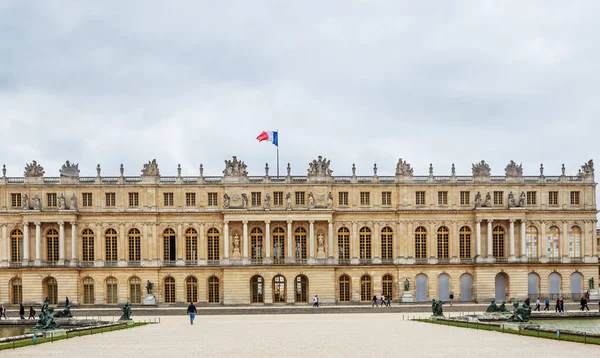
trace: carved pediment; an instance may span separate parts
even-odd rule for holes
[[[248,174],[247,170],[247,166],[242,160],[238,160],[236,156],[232,156],[232,160],[225,160],[225,168],[223,171],[224,177],[240,177],[247,178]]]
[[[144,164],[142,171],[142,176],[149,176],[156,177],[160,176],[160,174],[158,166],[156,159],[152,159],[154,160],[150,161],[146,164]]]
[[[491,174],[491,170],[488,164],[483,160],[481,162],[474,164],[472,164],[472,175],[475,176],[490,176]]]
[[[60,170],[60,176],[63,177],[79,177],[80,169],[79,171],[78,164],[72,163],[71,163],[67,160]]]
[[[314,177],[331,177],[333,172],[330,168],[330,161],[325,158],[318,156],[318,158],[309,163],[308,173],[307,175],[309,178]]]
[[[413,176],[413,169],[409,163],[401,158],[398,161],[396,168],[396,175],[401,176]]]
[[[26,164],[24,171],[24,177],[26,178],[30,178],[43,177],[43,176],[45,172],[43,167],[34,160],[31,164]]]
[[[508,177],[519,177],[523,175],[523,171],[522,164],[517,165],[512,159],[509,164],[506,166],[505,171],[505,175]]]

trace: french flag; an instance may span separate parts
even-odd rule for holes
[[[276,131],[263,131],[263,132],[259,134],[256,138],[259,142],[265,141],[269,141],[271,142],[276,146],[278,146],[278,132]]]

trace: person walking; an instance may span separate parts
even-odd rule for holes
[[[560,312],[560,298],[557,297],[555,309],[555,312]]]
[[[588,312],[589,310],[589,309],[586,297],[583,295],[580,301],[581,308],[580,306],[581,311],[587,310]]]
[[[535,311],[540,311],[541,304],[539,296],[538,296],[536,300],[536,306]]]
[[[33,319],[35,320],[36,311],[34,310],[32,306],[30,306],[29,315],[28,320]]]
[[[377,297],[378,296],[374,295],[372,301],[372,307],[378,307],[378,302]]]
[[[1,319],[3,315],[5,319],[7,319],[6,314],[6,308],[5,308],[3,303],[0,307],[0,319]]]
[[[21,302],[20,305],[19,311],[20,317],[20,319],[22,320],[26,319],[24,317],[25,311],[24,307]]]
[[[454,295],[453,291],[451,291],[449,296],[450,302],[450,307],[454,306],[453,305]]]
[[[65,308],[68,307],[70,302],[69,301],[68,297],[66,297],[65,304]]]
[[[313,307],[317,307],[318,309],[319,305],[319,302],[318,295],[315,295],[313,299]]]
[[[194,302],[191,302],[187,309],[187,314],[189,315],[190,319],[190,324],[192,325],[194,324],[194,320],[197,312],[196,305],[195,307]]]
[[[545,302],[545,306],[544,311],[549,311],[550,307],[550,301],[548,297],[546,297]]]
[[[389,295],[385,298],[387,298],[387,307],[391,307],[391,295]]]
[[[564,302],[563,297],[560,297],[559,301],[560,305],[560,309],[559,312],[563,313],[565,312],[564,309]]]
[[[381,297],[380,306],[383,307],[386,305],[386,301],[385,298],[386,298],[384,294],[382,294]]]

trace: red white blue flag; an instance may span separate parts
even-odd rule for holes
[[[256,138],[259,142],[266,141],[272,142],[275,146],[278,146],[278,132],[276,131],[263,131],[263,132],[259,134]]]

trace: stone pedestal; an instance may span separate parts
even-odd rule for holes
[[[600,293],[598,289],[591,289],[593,290],[589,290],[589,300],[600,300]]]
[[[405,291],[402,296],[401,301],[401,302],[406,303],[410,303],[415,302],[415,301],[414,297],[410,291]]]
[[[321,248],[319,248],[319,251],[317,253],[317,258],[321,259],[325,259],[326,257],[325,251]]]
[[[529,327],[533,328],[537,327],[537,325],[530,323],[526,322],[522,323],[516,322],[506,322],[501,324],[502,329],[506,330],[521,331]]]
[[[65,329],[54,329],[56,330],[41,331],[42,333],[44,338],[53,338],[62,336],[66,335],[67,330]]]
[[[142,306],[155,306],[157,305],[155,296],[152,294],[145,294],[142,302]]]
[[[239,249],[237,250],[234,249],[234,253],[233,251],[231,258],[234,259],[241,259],[242,257],[240,252]]]

